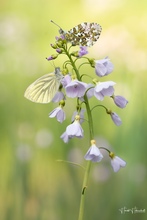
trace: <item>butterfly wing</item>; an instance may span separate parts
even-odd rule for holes
[[[65,38],[74,45],[88,46],[89,47],[93,45],[98,39],[101,33],[102,28],[101,27],[99,24],[95,23],[84,22],[76,26],[72,29],[66,32],[65,34]]]
[[[60,85],[60,80],[61,82],[62,75],[59,68],[56,68],[54,73],[47,74],[41,77],[31,84],[26,90],[24,95],[25,97],[33,102],[40,103],[48,103],[51,101],[58,90]]]

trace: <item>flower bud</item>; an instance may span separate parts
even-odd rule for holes
[[[62,99],[59,103],[60,106],[64,107],[65,105],[65,101],[63,100]]]
[[[79,51],[75,51],[70,54],[75,57],[79,57],[78,52]]]
[[[50,44],[50,45],[53,49],[57,49],[58,48],[56,44]]]
[[[64,68],[62,71],[63,76],[64,75],[67,75],[69,72],[67,68]]]
[[[60,54],[64,51],[61,49],[57,48],[56,51],[56,52]]]
[[[58,56],[58,54],[54,54],[49,57],[45,59],[49,60],[48,61],[56,59]]]

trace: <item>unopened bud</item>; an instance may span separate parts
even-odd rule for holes
[[[54,54],[49,57],[45,59],[49,60],[48,61],[56,59],[58,56],[58,54]]]

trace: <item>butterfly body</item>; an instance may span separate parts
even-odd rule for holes
[[[40,103],[48,103],[52,100],[59,88],[60,84],[60,82],[63,77],[60,71],[60,69],[58,66],[53,73],[46,74],[38,79],[29,86],[26,90],[24,96],[28,99],[33,102]]]
[[[101,33],[102,28],[101,27],[99,24],[95,23],[84,22],[76,26],[70,30],[68,31],[63,31],[60,27],[59,33],[64,35],[65,39],[71,43],[72,45],[77,46],[75,45],[83,46],[87,46],[89,47],[93,45],[98,39]]]

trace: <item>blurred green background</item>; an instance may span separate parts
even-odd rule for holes
[[[110,107],[117,112],[123,121],[123,125],[117,128],[102,109],[94,111],[94,121],[97,143],[110,149],[127,161],[127,166],[117,173],[113,173],[107,154],[100,164],[93,164],[86,196],[86,206],[84,220],[112,219],[117,220],[147,219],[147,175],[146,171],[147,139],[147,105],[146,101],[147,83],[147,2],[135,0],[126,1],[122,0],[85,0],[77,1],[58,0],[50,1],[28,0],[0,1],[0,124],[0,220],[77,220],[83,175],[81,168],[64,163],[57,162],[58,159],[75,161],[85,165],[83,157],[88,148],[88,133],[87,123],[82,124],[85,131],[85,138],[80,140],[73,139],[67,144],[63,144],[60,136],[70,122],[74,104],[68,103],[72,112],[68,112],[69,106],[66,106],[67,120],[61,125],[54,119],[48,118],[48,113],[57,106],[53,104],[44,105],[32,103],[24,98],[24,92],[28,85],[42,75],[53,71],[53,66],[44,59],[54,52],[49,43],[54,43],[54,37],[58,35],[58,28],[50,22],[51,18],[63,28],[67,30],[84,21],[100,23],[103,29],[99,40],[89,51],[89,57],[101,59],[108,55],[115,67],[114,72],[104,80],[112,80],[118,82],[115,87],[117,95],[123,95],[129,100],[129,104],[124,110],[116,108],[112,102],[108,103]],[[140,210],[145,209],[146,213],[138,214],[127,213],[121,214],[120,209],[125,207],[129,209],[136,208]],[[63,59],[54,60],[55,66],[61,66]]]

